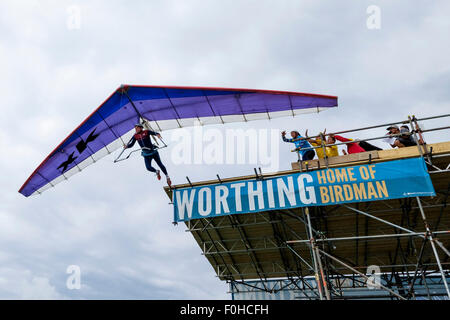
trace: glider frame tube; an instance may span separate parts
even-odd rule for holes
[[[114,161],[114,163],[120,162],[125,160],[129,159],[132,154],[136,152],[146,150],[153,151],[157,152],[160,149],[168,147],[165,145],[161,147],[157,147],[153,149],[152,149],[145,147],[131,151],[125,158],[121,158],[121,157],[126,149],[123,149]]]

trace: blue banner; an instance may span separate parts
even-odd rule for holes
[[[309,206],[333,205],[337,204],[391,199],[420,196],[435,196],[435,192],[423,158],[413,158],[400,160],[355,166],[334,168],[306,172],[302,172],[259,180],[253,179],[187,188],[176,189],[173,194],[174,212],[174,222],[187,221],[193,219],[216,217],[225,215],[295,208]]]

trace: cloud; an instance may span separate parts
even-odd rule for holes
[[[2,298],[5,299],[34,299],[32,300],[64,299],[65,297],[57,292],[57,290],[50,282],[49,278],[41,276],[33,276],[32,272],[28,270],[23,271],[19,271],[6,268],[0,268],[0,284],[2,288]]]

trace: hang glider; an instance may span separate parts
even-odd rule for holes
[[[69,135],[55,149],[37,168],[18,191],[25,196],[39,194],[66,179],[126,144],[136,123],[145,120],[153,130],[160,131],[192,126],[199,121],[203,125],[255,120],[298,115],[303,113],[318,112],[337,106],[337,97],[324,95],[280,91],[245,89],[194,87],[140,86],[130,85],[122,85]]]

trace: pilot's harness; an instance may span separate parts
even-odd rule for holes
[[[160,144],[154,135],[151,135],[156,145],[154,149],[151,149],[147,147],[143,147],[129,152],[127,156],[123,158],[122,157],[123,153],[125,152],[126,148],[123,149],[114,161],[114,163],[115,163],[129,159],[132,154],[136,152],[141,151],[141,155],[144,156],[150,156],[155,154],[159,149],[165,148],[168,146],[167,145],[162,138],[158,138],[162,144],[161,146]],[[144,124],[145,129],[153,131],[153,130],[145,119],[142,122],[143,126]],[[133,139],[131,137],[128,143]]]

